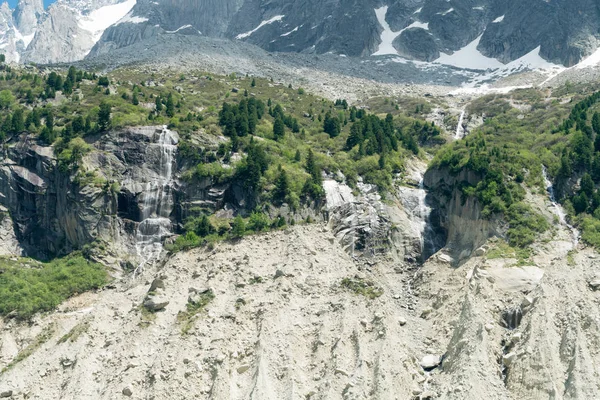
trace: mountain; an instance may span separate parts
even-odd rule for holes
[[[531,53],[553,63],[571,66],[596,49],[600,35],[600,6],[594,0],[578,0],[567,2],[549,2],[510,0],[410,0],[394,1],[330,0],[326,1],[246,0],[184,2],[140,0],[130,13],[133,18],[109,28],[91,52],[92,56],[126,46],[154,35],[175,33],[223,37],[252,43],[269,51],[314,53],[321,54],[329,52],[349,56],[362,57],[374,54],[393,54],[421,61],[445,60],[452,65],[452,55],[469,46],[475,48],[477,58],[490,59],[488,65],[492,67],[511,62]]]
[[[0,42],[9,61],[45,63],[70,62],[99,55],[162,35],[189,35],[228,39],[254,44],[270,52],[318,54],[332,53],[352,57],[368,57],[374,55],[390,55],[418,61],[436,62],[473,69],[497,68],[524,57],[537,60],[534,64],[550,63],[568,66],[576,64],[596,50],[600,41],[600,6],[595,0],[575,0],[567,2],[522,0],[322,0],[136,0],[59,0],[44,11],[41,0],[20,0],[14,11],[5,4],[1,8]]]
[[[70,62],[82,59],[86,56],[102,35],[105,29],[113,25],[129,12],[135,4],[135,0],[60,0],[54,3],[45,11],[42,0],[19,0],[15,10],[11,10],[7,3],[3,3],[0,9],[0,46],[9,62],[30,62],[43,63]]]

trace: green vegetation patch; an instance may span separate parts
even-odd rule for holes
[[[530,248],[523,248],[513,247],[507,243],[503,241],[496,241],[493,246],[489,251],[486,256],[487,260],[502,259],[517,259],[517,265],[525,265],[531,256],[531,252]]]
[[[342,287],[358,295],[361,295],[371,300],[375,299],[379,297],[383,294],[384,290],[371,281],[362,279],[363,278],[354,277],[356,278],[344,278],[341,283]]]
[[[68,340],[72,343],[77,341],[80,336],[88,331],[90,325],[89,321],[85,321],[78,324],[74,327],[67,333],[61,337],[58,341],[59,344],[66,343]]]
[[[203,293],[196,294],[188,300],[186,307],[186,311],[182,311],[178,313],[177,320],[180,324],[182,333],[186,334],[192,329],[195,318],[199,313],[203,311],[208,304],[215,298],[214,292],[210,289]]]
[[[60,259],[56,259],[47,263],[43,263],[30,259],[21,259],[14,261],[6,258],[0,259],[0,316],[10,315],[21,320],[28,319],[38,312],[51,311],[68,298],[74,295],[99,288],[106,284],[108,279],[108,274],[102,265],[88,261],[80,255],[76,254]]]

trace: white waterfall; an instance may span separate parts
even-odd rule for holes
[[[153,263],[159,259],[163,249],[163,240],[172,234],[172,223],[170,219],[174,204],[172,178],[172,171],[177,149],[178,138],[176,133],[169,130],[165,125],[157,138],[152,138],[157,142],[149,144],[146,152],[148,157],[156,157],[154,168],[156,175],[149,178],[144,190],[140,195],[142,199],[141,213],[142,217],[137,229],[136,238],[136,250],[140,262],[134,274],[143,269],[145,265]]]
[[[430,221],[430,217],[432,210],[426,201],[427,192],[424,187],[423,179],[422,175],[419,175],[419,182],[417,188],[403,187],[399,189],[399,196],[412,223],[415,235],[420,239],[420,251],[423,261],[433,253],[435,245],[432,241],[434,236]]]
[[[558,217],[560,224],[568,228],[571,232],[573,240],[573,246],[577,247],[580,237],[580,232],[574,227],[567,222],[566,218],[566,214],[563,208],[556,199],[555,192],[553,185],[549,178],[546,167],[542,164],[542,172],[545,184],[546,189],[551,203],[554,214]]]
[[[466,132],[463,125],[466,112],[466,110],[462,110],[459,119],[455,135],[455,140],[459,140],[465,137],[466,136]]]

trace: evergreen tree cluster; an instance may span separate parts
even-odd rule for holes
[[[416,154],[419,152],[419,147],[414,135],[409,132],[404,133],[401,129],[395,128],[392,115],[388,114],[384,120],[375,115],[367,115],[364,113],[355,113],[355,121],[351,126],[349,135],[346,141],[346,150],[350,150],[358,145],[358,155],[362,157],[377,154],[382,154],[392,151],[398,151],[400,146]],[[421,131],[424,127],[420,122],[416,121],[411,129]]]
[[[289,128],[293,133],[300,133],[300,128],[298,120],[291,115],[288,114],[286,115],[281,105],[277,104],[273,107],[269,104],[269,114],[274,120],[274,124],[273,133],[276,140],[282,140],[285,134],[285,127]]]
[[[261,101],[252,97],[242,99],[237,105],[224,102],[219,113],[219,123],[224,129],[224,134],[232,139],[232,146],[234,151],[237,151],[238,145],[238,137],[243,137],[249,134],[255,134],[258,121],[262,119],[265,111],[265,104]]]
[[[581,177],[579,189],[567,199],[572,203],[573,211],[577,214],[587,213],[600,219],[600,194],[595,186],[600,183],[600,113],[594,112],[589,120],[590,109],[600,101],[600,92],[596,92],[574,105],[569,116],[554,133],[562,132],[571,135],[567,146],[562,153],[560,167],[556,177],[559,185],[564,185],[572,176]]]

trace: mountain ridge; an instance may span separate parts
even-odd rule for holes
[[[466,64],[468,68],[486,69],[513,62],[534,51],[545,62],[571,67],[596,51],[600,42],[600,6],[592,0],[576,0],[566,3],[523,1],[477,0],[388,0],[350,1],[342,3],[338,0],[319,1],[257,0],[196,1],[146,0],[59,0],[44,11],[40,0],[20,0],[15,10],[3,5],[4,26],[0,28],[0,42],[9,61],[43,63],[71,62],[104,54],[162,35],[189,35],[222,38],[254,44],[270,52],[317,54],[331,53],[351,57],[370,57],[374,55],[397,56],[407,60],[455,64],[447,59],[457,58],[470,47],[476,56],[488,62],[483,64]]]

